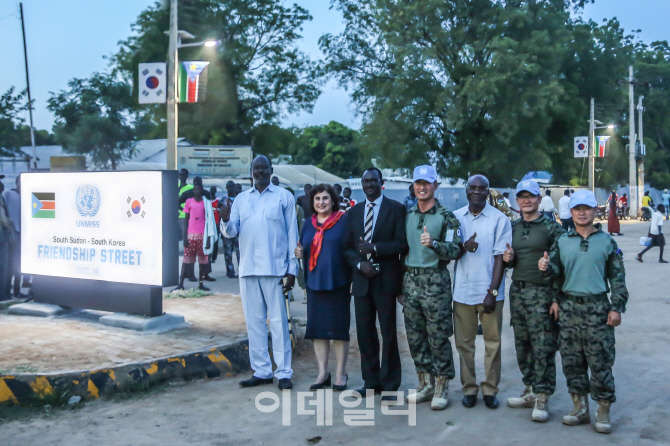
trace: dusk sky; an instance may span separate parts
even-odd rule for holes
[[[154,2],[149,0],[25,0],[23,4],[26,26],[32,95],[36,102],[34,117],[36,129],[51,129],[54,119],[45,106],[50,92],[56,92],[67,87],[67,82],[74,77],[88,77],[92,72],[105,70],[108,62],[102,57],[116,52],[118,41],[127,38],[131,32],[130,27],[141,11]],[[670,40],[667,23],[670,16],[670,0],[597,0],[595,4],[587,6],[583,17],[601,21],[605,18],[617,17],[626,31],[641,29],[641,38],[648,43],[657,40]],[[25,76],[21,28],[18,11],[19,3],[13,0],[0,0],[0,27],[4,41],[0,48],[0,58],[3,62],[4,74],[0,76],[0,95],[13,85],[19,90],[25,89]],[[347,93],[331,83],[326,86],[312,114],[304,113],[287,117],[282,124],[302,126],[325,124],[332,120],[354,127],[360,126]],[[301,48],[315,58],[323,57],[318,48],[318,38],[325,33],[338,33],[344,28],[338,11],[329,9],[330,0],[300,0],[296,2],[309,10],[315,19],[304,26]]]

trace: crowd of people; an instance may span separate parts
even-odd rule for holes
[[[307,339],[313,340],[318,371],[312,390],[330,386],[335,390],[346,390],[349,378],[346,369],[349,347],[350,303],[353,295],[363,387],[355,391],[363,398],[382,392],[381,403],[395,403],[402,378],[396,323],[397,300],[402,306],[408,343],[420,385],[406,399],[411,405],[429,401],[432,410],[446,409],[450,383],[457,375],[450,338],[453,334],[459,358],[464,407],[475,407],[481,390],[485,406],[496,410],[501,372],[501,335],[505,297],[505,270],[512,269],[509,303],[518,363],[524,387],[519,397],[507,400],[509,407],[532,408],[531,419],[542,423],[550,418],[546,407],[556,385],[555,356],[560,347],[563,369],[575,408],[562,419],[567,426],[590,423],[588,394],[597,402],[595,431],[611,432],[610,405],[616,400],[612,368],[614,360],[614,328],[619,325],[628,299],[621,251],[612,237],[594,223],[598,205],[593,193],[582,190],[566,195],[558,209],[545,210],[539,185],[533,180],[522,180],[515,189],[520,218],[513,221],[492,204],[506,204],[504,195],[493,195],[485,175],[470,176],[466,188],[467,206],[451,211],[434,197],[439,184],[434,167],[425,165],[415,168],[410,196],[401,203],[382,196],[383,174],[378,168],[365,169],[361,181],[366,200],[345,206],[338,190],[328,185],[305,186],[305,194],[295,201],[292,192],[272,183],[272,164],[264,155],[252,160],[253,187],[237,196],[231,208],[221,209],[221,235],[240,238],[240,289],[249,335],[249,354],[254,376],[239,383],[243,388],[272,383],[275,376],[281,389],[292,389],[291,346],[284,294],[293,287],[302,268],[307,299]],[[478,383],[475,364],[475,341],[480,323],[484,342],[484,379]],[[276,369],[272,372],[265,321],[269,320]],[[337,358],[334,370],[328,366],[331,344]],[[453,280],[446,265],[456,261]],[[304,214],[304,224],[299,232],[299,210]],[[554,210],[561,215],[561,225],[552,218]]]

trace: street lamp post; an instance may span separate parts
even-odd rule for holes
[[[178,16],[177,12],[178,0],[171,0],[170,13],[169,47],[168,60],[168,70],[167,111],[167,125],[168,129],[167,144],[167,170],[177,170],[177,149],[178,127],[178,113],[176,93],[177,89],[178,57]]]
[[[636,141],[635,132],[635,115],[634,92],[634,85],[633,66],[629,66],[629,114],[628,118],[629,126],[629,198],[630,214],[632,218],[639,218],[638,214],[640,209],[638,201],[639,199],[636,177],[636,162],[635,145]]]
[[[30,126],[30,132],[32,151],[32,168],[28,170],[37,170],[37,161],[33,117],[33,106],[32,102],[29,75],[28,64],[27,45],[26,40],[24,19],[22,3],[19,3],[22,29],[24,51],[25,67],[27,87],[28,103]]]
[[[221,41],[210,39],[200,42],[185,44],[180,43],[182,39],[193,39],[195,36],[183,30],[178,30],[178,19],[177,14],[178,0],[171,0],[170,13],[170,30],[165,33],[169,35],[168,69],[167,112],[167,125],[168,129],[167,144],[167,170],[176,170],[178,165],[177,158],[178,154],[177,150],[178,130],[178,76],[179,68],[178,48],[205,46],[206,47],[214,47]]]
[[[638,120],[639,142],[639,146],[640,148],[639,153],[636,153],[637,157],[637,175],[638,181],[637,185],[638,189],[638,197],[642,197],[644,194],[644,187],[645,177],[644,160],[645,152],[644,148],[643,131],[643,114],[644,108],[642,103],[644,96],[639,96],[639,103],[637,108],[639,121]]]
[[[588,156],[589,160],[588,183],[589,190],[595,193],[595,174],[594,176],[595,166],[595,132],[596,129],[613,129],[615,125],[611,124],[606,126],[598,126],[595,124],[604,124],[600,121],[595,119],[595,110],[594,98],[591,98],[590,109],[589,130],[589,139]]]

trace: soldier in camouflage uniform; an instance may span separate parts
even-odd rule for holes
[[[597,212],[597,202],[593,193],[586,190],[579,190],[570,198],[570,208],[575,227],[559,238],[557,245],[551,251],[551,255],[545,254],[538,262],[538,269],[554,277],[564,276],[560,306],[560,347],[563,369],[574,405],[573,411],[563,417],[563,424],[578,425],[590,422],[587,396],[589,392],[597,404],[595,431],[602,433],[611,433],[610,406],[616,400],[612,368],[615,357],[615,342],[614,327],[621,324],[621,313],[625,312],[628,294],[625,282],[625,273],[621,252],[613,238],[602,230],[600,224],[592,225]]]
[[[540,187],[534,179],[520,181],[516,189],[516,198],[522,213],[522,218],[512,223],[513,238],[512,245],[505,250],[503,257],[506,268],[514,268],[512,275],[513,282],[510,291],[510,308],[511,324],[514,330],[517,361],[523,376],[522,380],[526,387],[520,398],[508,398],[508,406],[515,408],[534,408],[531,417],[533,421],[544,422],[548,420],[547,404],[549,396],[554,393],[556,382],[555,356],[558,349],[558,310],[557,297],[558,291],[553,288],[554,281],[549,277],[542,274],[537,267],[537,260],[553,248],[564,231],[559,224],[539,212],[541,197]]]
[[[409,251],[405,259],[406,271],[403,284],[405,325],[409,345],[419,379],[419,386],[416,393],[407,397],[407,403],[418,403],[432,399],[431,408],[435,410],[445,409],[447,405],[448,382],[455,377],[452,348],[449,339],[453,332],[451,278],[446,267],[450,260],[456,259],[460,252],[460,224],[457,218],[434,198],[434,193],[438,186],[435,168],[425,164],[414,169],[414,189],[419,203],[411,208],[406,218],[406,229]]]
[[[513,220],[513,214],[506,202],[504,196],[499,192],[495,189],[491,188],[489,192],[488,201],[490,205],[491,205],[503,213],[511,220]]]

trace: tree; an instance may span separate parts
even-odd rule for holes
[[[190,140],[202,144],[250,144],[252,127],[262,123],[276,123],[279,118],[287,114],[303,110],[311,111],[314,103],[320,93],[319,66],[296,48],[302,24],[312,18],[306,10],[298,6],[286,7],[278,0],[181,0],[179,8],[179,27],[193,33],[197,39],[215,38],[222,41],[216,48],[184,48],[179,51],[180,60],[209,60],[207,101],[200,103],[179,105],[179,133]],[[137,34],[120,43],[120,48],[111,63],[127,77],[137,80],[137,67],[140,62],[165,61],[168,50],[168,39],[163,33],[169,26],[169,13],[157,3],[140,14],[132,29]],[[164,120],[165,106],[150,107],[155,123]]]
[[[63,147],[66,152],[81,155],[89,155],[96,166],[115,170],[119,162],[129,159],[133,154],[136,135],[148,125],[146,119],[136,114],[133,109],[132,89],[129,84],[109,74],[95,72],[89,79],[73,79],[68,84],[69,90],[52,95],[48,102],[48,109],[56,115],[56,122],[54,126],[56,139]]]
[[[0,98],[0,156],[22,156],[26,155],[18,150],[23,146],[27,146],[31,144],[30,133],[30,127],[25,125],[25,120],[21,115],[28,110],[27,95],[25,90],[19,93],[15,93],[15,87],[10,87]],[[34,132],[36,145],[51,145],[55,143],[54,135],[45,130],[37,130]]]
[[[291,155],[291,146],[296,139],[296,134],[297,130],[293,128],[283,128],[275,124],[259,124],[252,129],[251,134],[254,150],[254,154],[263,155],[267,156],[270,160],[278,160],[285,159]]]
[[[584,130],[590,97],[601,101],[615,101],[622,91],[615,88],[614,81],[625,73],[620,67],[632,58],[631,36],[625,36],[615,20],[600,26],[571,18],[570,10],[578,10],[587,2],[572,0],[452,0],[418,0],[410,2],[395,0],[335,0],[348,26],[339,36],[324,35],[319,43],[327,58],[326,68],[346,87],[353,88],[353,97],[364,120],[360,145],[363,152],[387,167],[407,167],[428,161],[436,163],[441,174],[457,179],[479,172],[487,174],[495,184],[507,185],[531,170],[553,170],[558,178],[568,182],[579,171],[579,161],[572,160],[572,138]]]
[[[642,46],[636,54],[635,71],[638,80],[637,91],[644,96],[644,106],[643,125],[647,155],[645,161],[645,166],[647,173],[646,179],[650,182],[652,186],[660,189],[667,188],[670,183],[670,48],[667,41],[657,41],[648,46]]]
[[[335,175],[345,178],[362,175],[360,152],[357,142],[358,132],[332,120],[328,125],[308,127],[301,131],[291,146],[293,164],[311,164],[323,169]]]

